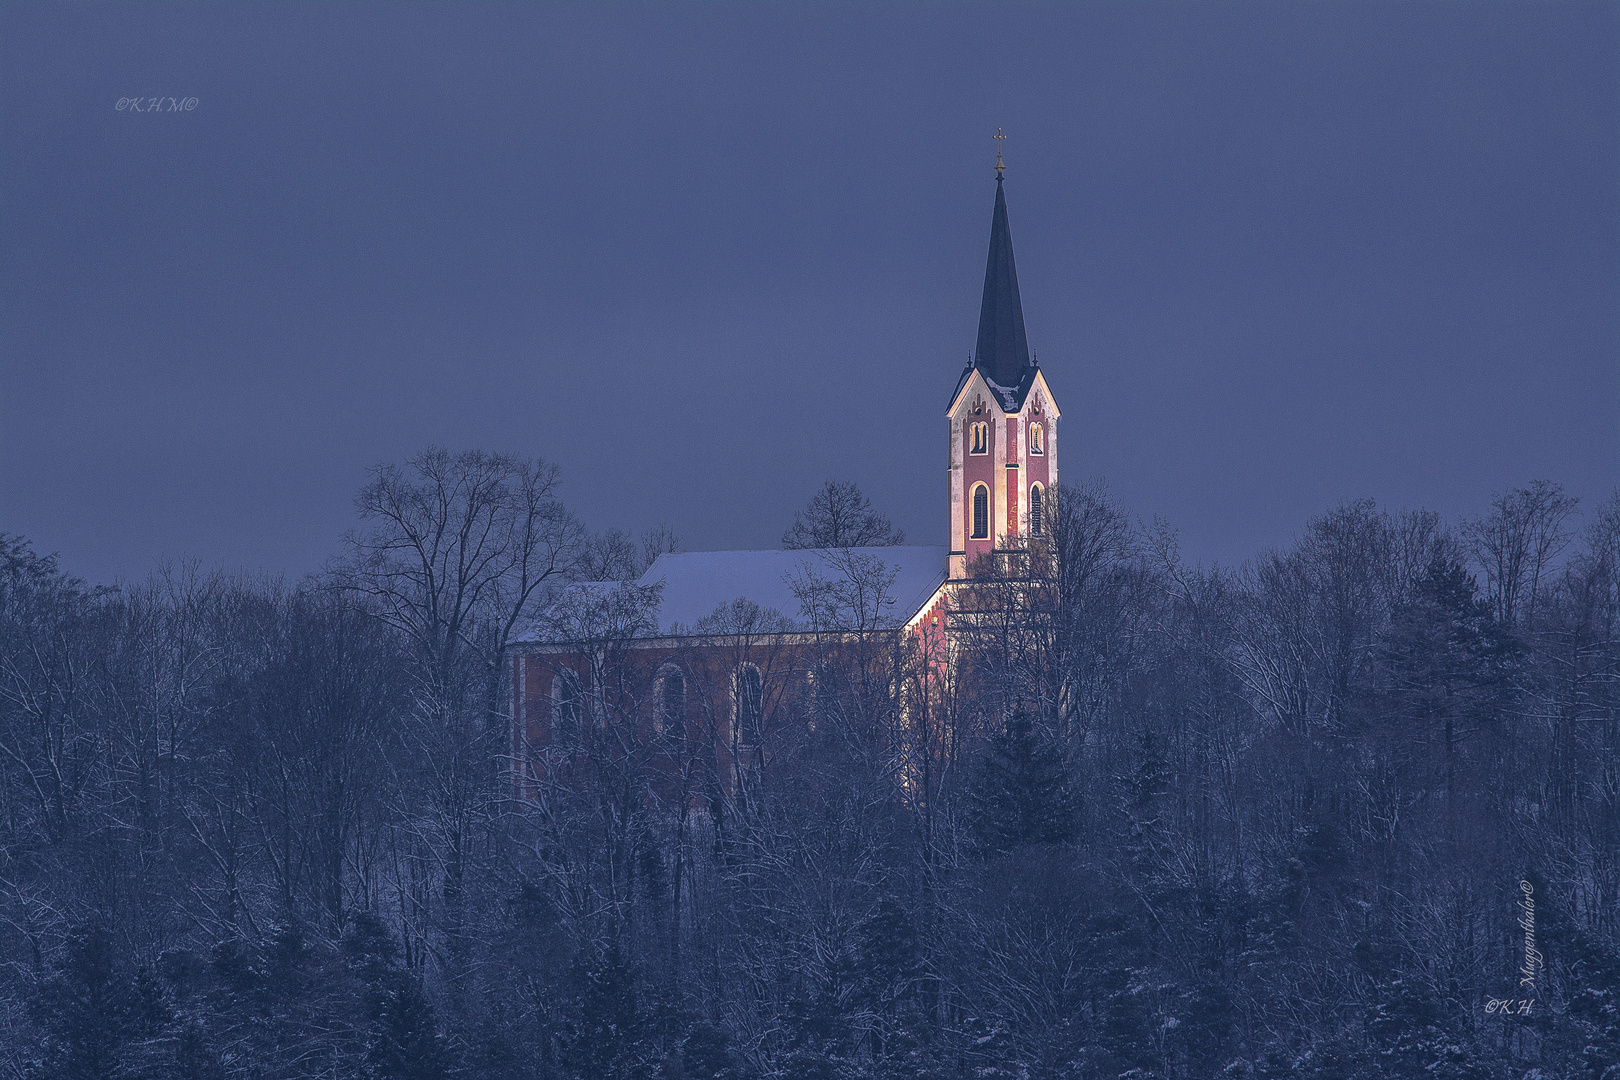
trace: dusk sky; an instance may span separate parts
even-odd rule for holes
[[[1065,483],[1103,477],[1134,513],[1168,519],[1191,559],[1233,564],[1292,538],[1308,518],[1350,497],[1462,516],[1485,511],[1493,492],[1549,478],[1590,504],[1620,485],[1620,4],[1600,3],[974,5],[4,5],[0,17],[0,531],[19,533],[94,582],[144,576],[162,557],[299,576],[338,552],[368,468],[435,444],[543,457],[561,465],[564,501],[593,529],[671,524],[687,550],[776,547],[795,511],[826,478],[855,480],[916,544],[947,541],[945,405],[975,339],[994,189],[995,130],[1006,130],[1006,191],[1029,338],[1063,414],[1060,463]],[[121,98],[197,99],[190,111],[118,109]]]

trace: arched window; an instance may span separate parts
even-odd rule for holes
[[[734,679],[735,732],[738,743],[757,745],[760,739],[763,697],[763,681],[759,669],[751,663],[743,663],[737,668]]]
[[[1029,427],[1029,453],[1037,455],[1044,455],[1044,434],[1043,425],[1038,422],[1030,422]]]
[[[970,454],[979,455],[988,454],[988,424],[983,422],[978,422],[970,424]]]
[[[663,734],[673,740],[683,739],[685,735],[684,723],[686,712],[686,688],[684,676],[679,670],[671,668],[666,670],[661,679],[659,709],[659,720]]]
[[[989,514],[988,491],[987,486],[981,483],[974,486],[972,494],[972,524],[971,539],[987,539],[989,535]]]
[[[1043,536],[1043,490],[1040,484],[1033,484],[1030,490],[1029,501],[1029,531],[1032,536]]]
[[[558,672],[552,683],[552,744],[569,744],[578,741],[584,705],[583,695],[577,675],[567,669]]]

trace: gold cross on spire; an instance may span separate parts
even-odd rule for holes
[[[997,133],[994,137],[997,141],[998,145],[996,169],[999,179],[1004,172],[1005,167],[1003,162],[1002,153],[1002,147],[1004,143],[1005,137],[1002,133],[1002,129],[998,126]]]

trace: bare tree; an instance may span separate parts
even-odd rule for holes
[[[1311,721],[1339,723],[1358,678],[1366,674],[1374,656],[1377,635],[1387,622],[1392,578],[1392,530],[1389,517],[1369,499],[1346,503],[1311,521],[1299,542],[1288,552],[1268,552],[1247,569],[1245,585],[1248,594],[1238,626],[1238,669],[1258,699],[1290,730],[1300,734]]]
[[[1024,539],[1016,551],[984,557],[971,570],[974,586],[957,594],[951,616],[955,634],[971,650],[977,670],[994,682],[1004,699],[1003,715],[1023,706],[1039,715],[1041,723],[1065,734],[1082,734],[1108,698],[1117,693],[1119,645],[1135,632],[1131,627],[1142,577],[1141,543],[1128,515],[1103,485],[1095,484],[1054,489],[1046,537]]]
[[[178,572],[110,590],[89,589],[12,537],[0,537],[0,1079],[95,1075],[683,1077],[926,1076],[1430,1076],[1609,1075],[1620,1055],[1620,495],[1607,500],[1564,550],[1568,504],[1548,487],[1510,494],[1465,538],[1430,513],[1390,514],[1349,502],[1307,524],[1297,542],[1235,573],[1183,564],[1169,529],[1143,530],[1102,491],[1055,491],[1046,536],[1009,544],[911,634],[899,632],[883,551],[796,552],[794,619],[739,599],[688,628],[656,626],[657,595],[573,556],[580,535],[529,465],[490,480],[490,457],[441,457],[373,478],[370,527],[329,579],[298,587]],[[504,624],[545,635],[528,656],[575,679],[553,703],[570,734],[536,753],[533,794],[503,781],[505,668],[491,669]],[[1538,946],[1534,1011],[1489,1014],[1520,983],[1532,885]],[[628,575],[667,545],[602,544]],[[1495,576],[1481,591],[1464,559],[1484,552]],[[556,530],[523,550],[537,505]],[[982,737],[1008,714],[1031,736]]]
[[[895,600],[892,589],[897,572],[880,557],[844,548],[835,548],[799,561],[796,572],[788,575],[787,582],[800,606],[801,614],[811,630],[820,633],[868,633],[891,624]]]
[[[566,679],[578,690],[577,717],[567,730],[552,730],[549,744],[539,751],[530,816],[544,841],[538,867],[578,940],[610,941],[624,946],[635,927],[634,902],[643,883],[638,857],[649,845],[646,801],[649,791],[648,763],[658,748],[644,725],[657,673],[640,662],[634,651],[637,641],[655,632],[663,585],[639,586],[630,582],[580,582],[565,587],[535,624],[543,638],[567,647],[555,656],[554,678]]]
[[[7,820],[22,824],[30,837],[61,841],[75,830],[79,806],[100,767],[99,734],[89,699],[88,677],[97,651],[97,629],[90,617],[89,596],[83,582],[61,572],[55,556],[37,556],[23,538],[0,534],[0,703],[5,721],[0,726],[0,750],[12,789],[7,791]]]
[[[901,545],[905,540],[904,532],[894,528],[889,520],[872,508],[869,500],[853,482],[828,481],[795,516],[793,524],[783,536],[783,547],[787,549],[840,548]]]
[[[680,544],[669,526],[659,526],[647,531],[638,543],[622,530],[615,529],[587,538],[582,544],[574,575],[579,581],[632,581],[638,579],[660,555],[677,551]]]
[[[378,466],[356,500],[361,517],[376,523],[370,531],[348,535],[349,557],[332,568],[337,586],[372,598],[379,616],[406,635],[427,665],[434,692],[446,692],[457,660],[470,650],[491,671],[519,621],[532,613],[543,585],[570,572],[578,556],[583,530],[555,496],[559,470],[551,463],[472,451],[456,454],[433,447],[414,457],[405,469],[389,464]]]
[[[1463,533],[1469,552],[1485,573],[1487,596],[1498,622],[1511,625],[1523,620],[1526,629],[1533,629],[1536,607],[1552,564],[1572,537],[1565,525],[1579,501],[1564,494],[1562,487],[1539,479],[1526,488],[1517,488],[1493,498],[1491,514],[1465,522]]]
[[[358,510],[374,527],[347,537],[349,556],[331,567],[334,586],[363,597],[375,615],[403,635],[414,662],[413,743],[428,798],[417,804],[404,855],[437,867],[442,893],[445,966],[452,986],[460,987],[466,964],[464,925],[467,863],[497,786],[497,746],[505,746],[505,706],[498,674],[504,647],[519,624],[535,615],[549,583],[565,581],[577,559],[583,530],[555,496],[559,470],[547,462],[472,451],[456,454],[430,447],[401,468],[382,464],[357,498]]]

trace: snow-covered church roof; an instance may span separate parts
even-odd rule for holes
[[[665,633],[677,624],[690,627],[733,599],[744,598],[802,624],[808,621],[794,586],[809,577],[835,582],[846,573],[841,560],[844,551],[811,549],[701,552],[661,555],[637,584],[648,585],[662,581],[665,589],[657,620]],[[881,621],[884,625],[901,626],[930,598],[947,576],[947,549],[942,546],[893,546],[873,548],[849,549],[855,556],[875,559],[894,577],[886,592],[893,603],[885,606]]]
[[[693,552],[661,555],[634,585],[662,585],[661,601],[653,617],[657,629],[647,626],[643,632],[669,635],[694,632],[700,622],[741,598],[784,617],[793,628],[810,629],[815,621],[802,600],[819,583],[836,590],[860,582],[868,588],[860,603],[867,608],[866,626],[901,627],[931,598],[947,576],[947,548],[940,546],[894,546],[872,548]],[[584,582],[565,586],[552,598],[551,611],[582,605],[612,609],[618,582]],[[514,639],[518,643],[563,640],[570,635],[562,628],[578,620],[542,618]],[[874,604],[870,591],[873,578],[883,579],[882,598]]]

